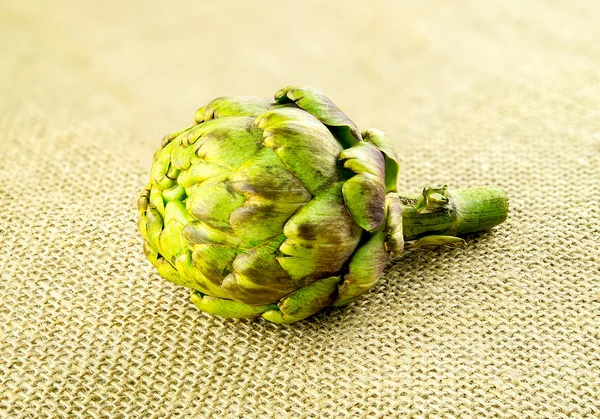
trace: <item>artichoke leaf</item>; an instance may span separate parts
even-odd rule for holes
[[[357,142],[362,141],[361,134],[354,122],[343,112],[326,96],[319,91],[308,86],[295,85],[284,88],[275,93],[275,100],[280,103],[295,102],[298,107],[313,115],[323,123],[329,127],[344,148],[350,147]]]
[[[339,287],[338,297],[333,305],[339,306],[344,305],[352,299],[366,292],[373,287],[382,274],[389,258],[388,253],[385,248],[385,242],[387,235],[386,231],[381,231],[372,235],[367,242],[358,248],[352,257],[348,265],[348,272],[344,276],[343,282]]]
[[[261,148],[263,140],[262,135],[262,131],[254,126],[254,117],[224,117],[203,123],[195,128],[194,134],[199,136],[194,146],[196,155],[207,162],[221,165],[236,169],[238,168]]]
[[[173,142],[169,142],[168,144],[156,151],[153,157],[153,161],[150,175],[153,182],[156,183],[160,182],[166,175],[170,165],[170,154],[173,147]]]
[[[214,284],[220,286],[223,280],[232,270],[232,263],[237,254],[237,250],[226,245],[212,244],[198,244],[193,247],[192,255],[192,259],[194,266],[200,273],[204,277]]]
[[[271,282],[265,285],[261,285],[254,282],[255,277],[250,277],[234,272],[225,277],[221,285],[223,289],[227,291],[228,296],[234,300],[254,305],[261,304],[276,303],[283,297],[289,294],[298,288],[286,275],[280,278],[274,277],[269,278]]]
[[[190,189],[207,180],[216,178],[217,177],[225,177],[233,171],[229,167],[207,162],[195,156],[189,168],[181,172],[177,179],[177,183],[185,188],[188,195],[191,195]]]
[[[310,114],[300,109],[294,108],[280,108],[269,110],[256,118],[255,123],[263,132],[263,141],[266,146],[274,150],[281,159],[286,167],[302,182],[307,190],[313,195],[319,191],[328,187],[339,180],[339,170],[337,166],[337,157],[342,148],[326,127]]]
[[[159,255],[157,251],[152,245],[149,241],[145,240],[143,242],[143,250],[146,257],[154,266],[156,262],[156,261],[159,257]]]
[[[383,183],[373,175],[367,174],[359,174],[346,181],[343,187],[343,193],[345,202],[348,210],[357,224],[367,231],[372,232],[376,230],[383,224],[385,217],[385,188]]]
[[[178,169],[171,167],[171,153],[173,149],[174,143],[170,142],[165,147],[160,149],[155,153],[151,170],[151,179],[155,185],[159,186],[162,189],[169,189],[175,182],[174,180],[176,176],[169,177],[169,174],[173,175],[174,171]]]
[[[190,248],[197,244],[224,244],[233,247],[237,247],[241,242],[239,238],[229,230],[227,231],[215,228],[201,221],[191,221],[182,229],[182,237]]]
[[[311,194],[307,191],[302,182],[289,171],[276,153],[271,148],[265,147],[260,150],[235,172],[230,177],[233,188],[248,197],[255,197],[267,201],[293,203],[303,203],[307,202],[312,198]]]
[[[232,211],[229,221],[233,231],[240,240],[245,243],[245,247],[253,247],[274,236],[280,235],[285,224],[298,210],[303,204],[301,203],[281,203],[261,200],[258,196],[249,199],[241,206]]]
[[[183,225],[185,225],[194,219],[191,216],[188,212],[184,203],[180,201],[171,201],[166,204],[165,210],[165,216],[164,214],[165,223],[172,220],[176,220]]]
[[[365,141],[373,144],[385,155],[385,176],[386,192],[396,191],[397,176],[400,170],[399,159],[393,145],[384,132],[377,129],[369,129],[362,133]]]
[[[155,209],[163,216],[165,212],[165,204],[164,199],[162,195],[162,189],[155,184],[153,184],[150,192],[149,201],[149,205]]]
[[[384,158],[380,150],[375,146],[367,142],[356,143],[353,147],[341,151],[339,155],[339,160],[344,161],[344,166],[355,173],[360,174],[367,173],[375,176],[383,180],[385,171],[385,163]]]
[[[146,242],[148,239],[147,225],[148,223],[147,218],[144,211],[144,214],[141,214],[138,220],[138,230],[143,238],[144,238]]]
[[[175,132],[171,133],[168,134],[163,137],[161,143],[161,148],[165,147],[174,140],[175,140],[178,136],[180,141],[181,139],[183,134],[190,130],[194,126],[191,126]]]
[[[175,260],[175,264],[174,265],[180,276],[183,286],[197,290],[203,293],[218,297],[228,298],[227,293],[219,286],[218,281],[214,282],[203,276],[195,266],[192,257],[192,252],[188,250],[179,255]]]
[[[277,308],[277,305],[273,304],[261,305],[251,305],[232,300],[205,295],[195,290],[191,292],[191,301],[195,304],[197,308],[204,312],[226,318],[251,318],[259,316],[263,313]]]
[[[154,207],[151,206],[147,209],[145,217],[146,223],[145,229],[147,234],[146,238],[149,242],[156,250],[160,252],[160,238],[163,228],[163,218],[161,215]]]
[[[169,281],[182,286],[184,282],[181,277],[177,271],[166,259],[162,258],[158,258],[154,265],[161,276]]]
[[[168,202],[172,201],[177,202],[183,201],[186,197],[186,192],[184,187],[176,183],[175,185],[168,189],[162,190],[161,194],[164,201]]]
[[[224,230],[231,230],[229,219],[233,210],[242,205],[247,200],[244,196],[235,191],[227,180],[222,180],[215,182],[207,181],[195,188],[186,202],[186,208],[195,218],[204,222],[216,228]]]
[[[279,248],[284,255],[278,258],[279,262],[297,284],[302,284],[313,281],[317,277],[322,277],[339,271],[349,257],[354,251],[361,237],[361,229],[352,218],[346,208],[342,194],[342,187],[344,182],[339,182],[318,195],[295,214],[284,226],[283,233],[288,238]]]
[[[195,115],[195,122],[196,124],[218,118],[230,116],[251,116],[256,117],[270,108],[272,102],[261,98],[238,96],[234,97],[230,96],[225,96],[214,99],[207,105],[199,109]]]
[[[305,242],[298,242],[291,240],[287,240],[281,245],[280,250],[284,255],[277,257],[278,262],[298,286],[305,286],[313,282],[318,278],[330,275],[337,272],[342,269],[345,261],[349,258],[352,253],[353,248],[350,246],[346,246],[346,252],[339,252],[340,244],[313,244]],[[355,245],[358,240],[351,244]]]
[[[370,232],[377,230],[385,220],[385,167],[383,154],[372,144],[365,142],[356,144],[352,147],[341,152],[339,158],[344,161],[344,166],[357,174],[350,179],[343,185],[343,194],[346,206],[353,218],[361,227]]]
[[[278,305],[278,310],[271,310],[264,313],[263,317],[271,322],[280,323],[292,323],[301,320],[314,314],[331,304],[336,298],[337,285],[340,280],[340,276],[333,276],[331,277],[319,280],[290,294],[282,299]]]
[[[250,277],[255,284],[262,285],[269,285],[273,278],[289,278],[286,273],[277,262],[276,257],[280,255],[279,247],[286,238],[283,234],[268,240],[253,248],[247,249],[238,255],[233,263],[233,268],[236,273]],[[295,284],[290,283],[296,288]]]
[[[404,240],[402,218],[402,206],[398,196],[396,193],[390,193],[386,195],[386,229],[388,236],[385,247],[388,252],[392,252],[397,255],[403,254],[404,246]]]
[[[405,248],[408,249],[412,249],[428,247],[453,246],[461,245],[465,243],[464,239],[455,236],[437,235],[429,235],[410,242],[406,243]]]
[[[137,202],[138,212],[140,216],[144,215],[150,203],[150,194],[152,186],[150,183],[142,192],[139,197]]]
[[[246,250],[237,256],[233,263],[234,272],[224,279],[222,286],[233,299],[252,304],[273,303],[278,301],[284,296],[298,288],[278,262],[276,258],[280,254],[279,247],[285,239],[284,234],[267,241],[260,245]]]
[[[147,258],[157,270],[160,276],[161,276],[169,281],[179,285],[184,285],[185,281],[181,277],[176,269],[158,253],[155,249],[149,242],[145,241],[143,247],[145,255]]]
[[[171,166],[177,169],[182,170],[187,170],[190,166],[193,159],[195,155],[194,147],[187,145],[182,144],[185,133],[180,136],[174,142],[173,150],[171,152]]]
[[[173,262],[174,258],[180,254],[186,247],[186,243],[181,234],[184,226],[190,222],[192,218],[186,210],[185,205],[179,201],[169,201],[165,207],[164,224],[163,231],[161,232],[159,241],[161,253],[168,261]]]
[[[162,256],[173,264],[175,257],[179,255],[182,251],[186,249],[186,243],[181,234],[184,226],[177,220],[173,219],[165,223],[163,230],[160,235],[159,243]]]

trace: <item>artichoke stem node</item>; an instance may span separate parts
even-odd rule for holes
[[[472,188],[450,191],[444,186],[438,188],[426,187],[420,196],[410,195],[397,197],[402,211],[402,228],[405,241],[418,240],[406,247],[419,247],[452,244],[458,244],[461,240],[453,240],[452,237],[487,230],[505,221],[508,215],[508,197],[502,189],[494,186]]]

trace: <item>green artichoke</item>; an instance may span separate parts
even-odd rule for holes
[[[216,99],[196,112],[194,126],[164,137],[161,148],[154,155],[150,181],[139,200],[139,229],[143,237],[145,255],[164,278],[191,289],[191,299],[200,310],[223,317],[246,318],[260,316],[275,323],[291,323],[305,318],[328,306],[343,306],[369,290],[382,274],[391,252],[401,253],[407,240],[412,247],[457,243],[455,235],[487,229],[503,221],[507,213],[507,199],[501,189],[490,187],[451,192],[445,188],[425,188],[419,196],[401,196],[396,193],[396,181],[399,170],[398,158],[392,144],[380,130],[371,129],[361,133],[353,122],[328,98],[314,89],[304,86],[291,86],[276,92],[274,101],[243,97],[224,97]]]

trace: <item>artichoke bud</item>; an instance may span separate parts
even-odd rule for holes
[[[146,252],[167,279],[197,290],[192,299],[201,310],[227,317],[262,316],[277,323],[290,323],[309,316],[329,305],[341,305],[369,290],[381,274],[387,260],[386,239],[386,192],[396,187],[397,161],[392,145],[379,130],[368,130],[362,135],[354,123],[328,98],[314,89],[304,86],[291,86],[276,92],[275,102],[245,97],[219,97],[195,112],[194,126],[166,136],[154,157],[150,184],[139,199],[140,229],[151,252]]]
[[[399,167],[398,158],[393,146],[382,131],[370,129],[363,132],[325,95],[308,86],[290,86],[276,92],[274,101],[245,97],[220,97],[196,111],[193,126],[165,136],[153,159],[149,184],[138,199],[140,217],[139,228],[143,237],[146,256],[164,278],[192,289],[191,300],[201,311],[225,317],[244,318],[260,316],[275,323],[292,323],[312,315],[326,307],[346,305],[371,289],[382,274],[390,252],[400,253],[404,247],[403,213],[414,214],[411,234],[419,235],[419,214],[448,208],[447,189],[428,189],[418,200],[417,211],[407,212],[404,201],[395,193]],[[487,220],[485,226],[493,225],[493,220]]]

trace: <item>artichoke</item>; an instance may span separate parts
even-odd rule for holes
[[[302,86],[291,86],[276,92],[274,101],[243,97],[220,97],[196,111],[194,126],[165,137],[153,158],[150,181],[139,199],[139,229],[144,240],[145,255],[163,278],[191,289],[191,300],[202,311],[224,317],[247,318],[260,316],[274,323],[292,323],[305,318],[328,306],[343,306],[370,290],[382,274],[391,252],[400,254],[406,246],[417,247],[461,242],[455,235],[487,229],[505,220],[508,208],[505,192],[495,187],[469,189],[451,192],[445,188],[425,188],[419,196],[401,196],[395,190],[399,169],[398,158],[393,146],[382,131],[370,129],[363,132],[328,98],[313,88]]]

